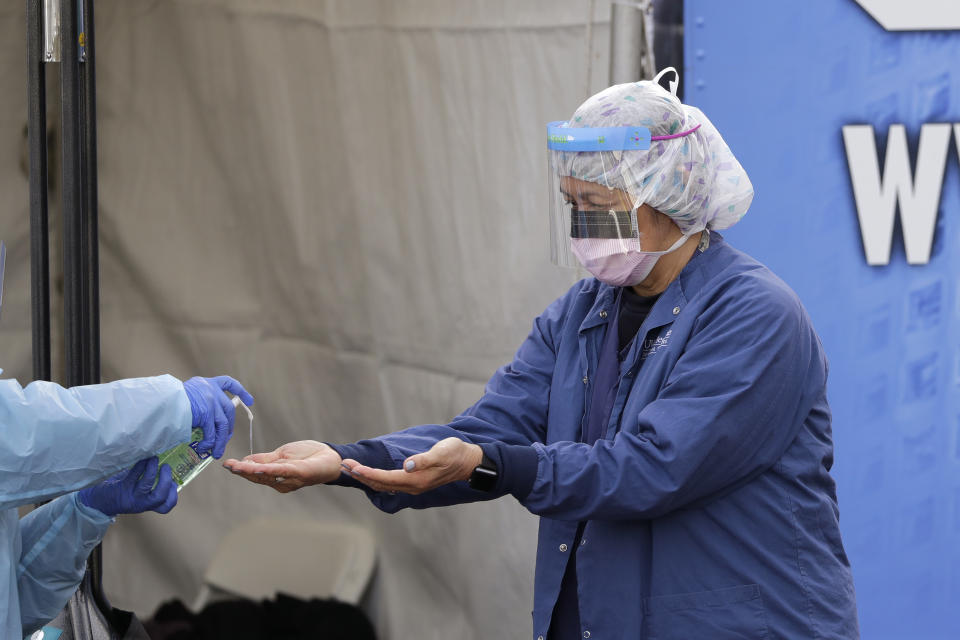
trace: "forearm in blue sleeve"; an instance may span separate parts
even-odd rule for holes
[[[344,459],[353,459],[366,466],[389,470],[400,469],[405,459],[412,455],[427,451],[438,442],[449,437],[457,437],[467,442],[482,444],[490,439],[473,437],[446,425],[420,425],[372,439],[345,445],[327,443]],[[328,484],[361,488],[374,505],[383,511],[393,513],[405,508],[426,508],[488,500],[499,497],[492,493],[476,491],[470,488],[466,481],[450,483],[418,495],[399,493],[395,494],[375,491],[342,473],[340,478]]]
[[[492,460],[498,471],[498,480],[493,492],[497,496],[511,494],[519,500],[525,499],[531,491],[535,481],[538,468],[538,454],[532,446],[520,445],[511,445],[503,443],[486,443],[480,445],[485,455]]]
[[[351,444],[338,444],[326,443],[339,454],[342,460],[352,459],[370,468],[383,469],[392,469],[396,468],[386,446],[380,440],[364,440]],[[367,489],[364,485],[351,477],[346,473],[341,473],[340,478],[327,484],[342,486],[346,486],[363,489]]]

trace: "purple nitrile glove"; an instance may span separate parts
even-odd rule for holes
[[[193,426],[201,428],[203,432],[203,438],[197,449],[202,453],[212,450],[213,457],[218,459],[223,455],[225,448],[233,433],[234,427],[235,409],[231,401],[223,391],[229,391],[240,398],[246,406],[252,406],[254,402],[253,398],[238,381],[228,376],[219,376],[212,378],[193,377],[182,384],[190,402],[193,419]]]
[[[159,462],[157,456],[140,461],[129,469],[120,472],[97,485],[83,489],[79,493],[79,499],[83,504],[111,517],[121,514],[132,514],[153,511],[160,513],[168,513],[177,504],[177,485],[172,478],[171,468],[166,464],[158,469]]]

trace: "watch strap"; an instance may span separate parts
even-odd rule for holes
[[[468,484],[472,489],[487,492],[492,492],[496,487],[499,476],[498,470],[494,461],[484,451],[481,463],[473,471],[469,477]]]

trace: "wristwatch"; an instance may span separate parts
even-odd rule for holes
[[[473,471],[469,478],[468,483],[471,488],[475,490],[487,492],[493,491],[497,483],[498,477],[498,470],[496,464],[484,451],[481,463]]]

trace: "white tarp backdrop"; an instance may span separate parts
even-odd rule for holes
[[[546,121],[567,117],[587,94],[586,0],[99,0],[97,8],[103,379],[169,373],[182,377],[229,373],[243,381],[257,398],[257,451],[302,438],[347,442],[417,423],[446,421],[478,398],[489,375],[512,356],[538,312],[567,288],[575,276],[548,264],[544,134]],[[388,516],[377,512],[357,490],[319,487],[284,496],[240,480],[216,465],[185,490],[173,514],[121,518],[105,539],[106,592],[114,604],[147,616],[166,598],[194,599],[206,560],[226,531],[252,517],[275,514],[353,521],[369,526],[379,543],[379,559],[369,609],[383,638],[525,638],[530,631],[536,519],[512,500]],[[0,235],[9,245],[0,342],[4,375],[30,381],[29,233],[27,183],[23,167],[26,79],[23,2],[0,7],[0,194]],[[596,2],[592,92],[606,85],[609,4]],[[243,456],[248,448],[244,418],[227,455]]]

